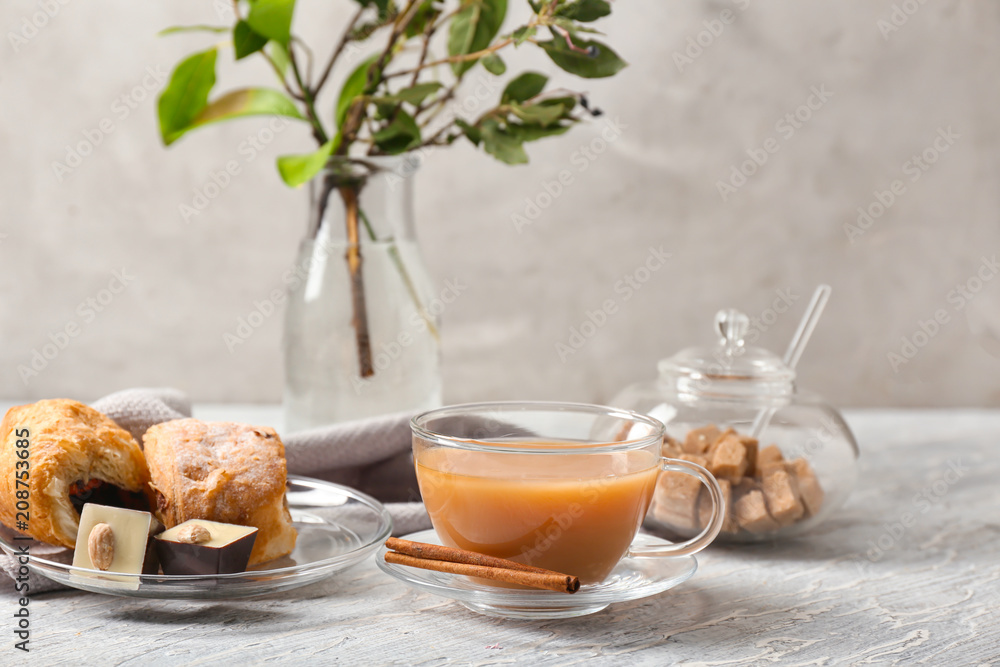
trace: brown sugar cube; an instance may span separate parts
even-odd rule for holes
[[[799,458],[787,465],[796,485],[801,502],[809,516],[814,516],[820,511],[824,498],[824,493],[813,471],[807,461],[803,458]]]
[[[783,467],[784,471],[788,474],[790,486],[795,496],[803,508],[803,514],[801,518],[802,519],[808,518],[809,514],[802,499],[801,492],[792,462],[784,462]]]
[[[663,443],[661,447],[661,455],[671,458],[676,458],[683,452],[681,443],[668,435],[665,435]]]
[[[760,490],[751,490],[738,499],[734,504],[735,521],[742,528],[752,533],[761,534],[777,530],[780,526],[768,513],[763,494]]]
[[[734,433],[724,436],[716,445],[712,453],[708,468],[717,478],[727,478],[734,482],[738,482],[744,475],[747,469],[747,460],[745,447]]]
[[[758,472],[770,465],[783,462],[784,458],[779,448],[774,444],[760,450],[757,459],[757,466]]]
[[[719,429],[713,424],[689,431],[686,437],[682,448],[684,452],[696,454],[701,454],[707,451],[712,444],[717,440],[720,435]]]
[[[722,494],[725,517],[722,528],[722,532],[733,533],[738,531],[738,527],[735,521],[732,506],[732,487],[730,481],[726,479],[719,479],[718,481]],[[708,525],[712,512],[712,504],[710,495],[706,489],[702,489],[699,500],[698,513],[699,511],[699,526],[702,530]]]
[[[758,443],[757,439],[747,436],[739,436],[740,441],[743,445],[746,453],[747,467],[745,475],[749,477],[754,477],[757,473],[758,447]]]
[[[673,528],[684,531],[692,531],[696,529],[694,513],[698,489],[691,487],[687,480],[690,479],[696,485],[701,485],[697,481],[679,473],[671,472],[664,472],[654,494],[651,513],[654,519]]]
[[[692,531],[697,529],[697,504],[702,485],[698,479],[684,473],[669,471],[662,471],[659,476],[653,498],[652,514],[654,519],[680,530]],[[707,461],[703,456],[688,454],[682,454],[677,457],[703,466]]]
[[[782,470],[786,470],[787,462],[772,462],[762,465],[758,465],[756,479],[761,482],[776,471]]]
[[[710,459],[720,444],[728,437],[738,437],[736,431],[728,427],[725,431],[723,431],[709,447],[705,454]]]
[[[783,466],[770,466],[763,479],[761,487],[769,514],[783,527],[791,524],[803,516],[804,509],[790,475]]]
[[[736,515],[736,504],[745,496],[754,491],[759,491],[759,482],[753,478],[743,477],[737,482],[731,484],[731,514],[733,522],[737,524],[737,531],[739,527]]]

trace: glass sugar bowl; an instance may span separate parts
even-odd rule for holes
[[[730,309],[715,316],[721,342],[714,347],[689,348],[659,362],[659,379],[626,387],[611,404],[650,415],[667,425],[663,455],[694,462],[706,467],[720,483],[727,505],[727,517],[718,541],[751,542],[802,534],[816,527],[843,504],[856,482],[858,449],[855,439],[838,411],[814,394],[799,391],[795,385],[795,371],[770,351],[744,345],[749,320],[745,314]],[[678,473],[662,472],[646,522],[684,538],[700,532],[711,513],[710,502],[697,483]]]

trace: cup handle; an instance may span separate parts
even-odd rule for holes
[[[677,557],[697,553],[709,545],[716,537],[720,531],[725,518],[725,509],[721,490],[714,476],[703,467],[694,463],[663,457],[660,464],[661,470],[685,474],[696,478],[707,487],[712,503],[712,518],[700,534],[686,541],[666,546],[631,547],[628,553],[629,557]]]

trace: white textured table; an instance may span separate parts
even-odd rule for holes
[[[713,548],[699,556],[700,569],[692,580],[658,597],[617,605],[587,618],[543,622],[507,621],[476,615],[455,603],[408,589],[382,573],[369,561],[316,586],[263,598],[218,603],[135,600],[75,592],[46,593],[31,600],[32,637],[29,663],[82,662],[86,664],[188,664],[291,662],[302,664],[521,664],[568,665],[596,659],[602,664],[657,665],[843,665],[978,665],[1000,663],[1000,412],[952,411],[868,411],[847,413],[862,448],[860,487],[820,534],[795,543],[735,548]],[[10,632],[4,628],[0,664],[19,664],[24,654],[14,650]],[[241,418],[273,423],[275,411],[241,408],[231,413]],[[906,512],[916,517],[909,527],[896,526]],[[203,417],[225,416],[226,410],[199,411]],[[14,600],[0,597],[0,602],[13,612]]]

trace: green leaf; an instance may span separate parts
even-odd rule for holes
[[[400,102],[396,100],[381,98],[372,100],[375,106],[375,112],[373,116],[375,120],[386,120],[391,118],[399,107]]]
[[[290,58],[287,46],[271,41],[265,47],[265,51],[271,58],[282,77],[284,77],[290,65]]]
[[[519,46],[529,39],[533,37],[537,34],[537,28],[534,26],[522,26],[513,32],[512,35],[515,47]]]
[[[579,0],[562,6],[556,12],[557,15],[562,17],[583,22],[591,22],[608,15],[611,13],[611,7],[607,0]]]
[[[523,164],[528,162],[528,157],[523,147],[521,140],[507,132],[494,121],[487,121],[483,123],[482,132],[483,147],[485,151],[499,160],[507,164]]]
[[[433,0],[423,0],[410,22],[406,26],[404,35],[408,38],[412,38],[423,34],[427,28],[429,24],[436,20],[440,13],[440,11]]]
[[[274,41],[287,45],[291,38],[291,27],[295,4],[295,0],[252,0],[246,21],[256,33]]]
[[[214,122],[255,115],[278,115],[300,120],[305,120],[292,100],[280,91],[267,88],[247,88],[229,92],[206,106],[197,116],[189,129]]]
[[[235,26],[233,30],[233,41],[236,61],[261,50],[268,42],[267,38],[255,32],[246,21],[240,20]]]
[[[495,52],[484,57],[481,61],[485,69],[492,74],[500,76],[506,72],[506,66],[504,62]]]
[[[306,154],[282,156],[277,159],[277,168],[284,182],[291,187],[298,187],[306,183],[322,170],[339,143],[341,137],[338,135],[333,139],[327,142],[315,152]]]
[[[554,97],[548,97],[537,102],[537,104],[544,105],[559,105],[567,107],[567,110],[571,110],[577,105],[577,98],[570,95]]]
[[[575,40],[575,46],[589,53],[571,49],[564,37],[555,32],[552,40],[538,43],[546,52],[556,65],[566,71],[584,78],[602,78],[612,76],[627,65],[611,48],[595,40]]]
[[[473,144],[478,146],[482,139],[481,133],[478,127],[470,125],[465,121],[461,119],[456,119],[455,124],[459,127],[462,132]]]
[[[450,23],[449,31],[448,48],[450,56],[462,56],[489,48],[493,38],[497,35],[506,15],[507,7],[507,0],[463,0],[466,6],[455,14]],[[475,60],[452,63],[454,74],[459,77],[476,64]]]
[[[527,123],[547,126],[559,120],[563,114],[563,110],[562,106],[548,106],[538,105],[522,106],[516,103],[512,103],[511,108],[514,115]]]
[[[300,120],[305,120],[292,100],[279,91],[266,88],[254,88],[231,91],[207,105],[185,126],[174,131],[171,141],[175,140],[189,131],[212,123],[244,117],[260,115],[278,115]]]
[[[510,134],[523,142],[535,141],[546,137],[560,135],[564,133],[570,129],[571,125],[551,125],[544,127],[540,125],[526,124],[515,124],[507,125],[507,129]]]
[[[533,106],[557,109],[560,115],[560,118],[572,121],[576,121],[571,112],[576,108],[578,101],[575,97],[568,96],[564,97],[559,97],[543,99],[536,102]]]
[[[572,111],[578,103],[576,98],[571,96],[564,96],[562,97],[553,97],[544,99],[536,102],[537,105],[542,106],[554,106],[561,107],[564,115]]]
[[[439,82],[424,82],[399,91],[392,95],[390,98],[416,106],[422,103],[428,97],[444,86]]]
[[[604,33],[598,30],[581,24],[571,20],[559,17],[555,17],[552,21],[552,25],[560,27],[567,31],[574,37],[580,34],[591,34],[604,35]]]
[[[228,33],[231,28],[224,26],[198,25],[192,25],[190,26],[173,26],[165,29],[159,32],[157,36],[167,36],[173,34],[192,32]]]
[[[505,104],[511,102],[523,102],[541,93],[548,81],[548,77],[542,74],[535,72],[525,72],[509,82],[502,94],[500,103]]]
[[[420,129],[413,117],[399,108],[395,117],[391,123],[374,133],[372,137],[376,145],[382,152],[392,155],[404,152],[419,145],[421,138]]]
[[[206,107],[209,94],[215,82],[215,65],[218,51],[214,47],[205,51],[193,54],[180,63],[175,69],[168,84],[161,94],[158,101],[158,114],[161,137],[165,145],[169,145],[183,134],[199,113]]]
[[[364,94],[367,83],[368,70],[376,61],[379,56],[373,56],[360,63],[346,79],[341,89],[336,106],[335,115],[336,124],[338,128],[343,124],[352,102],[359,96]]]

